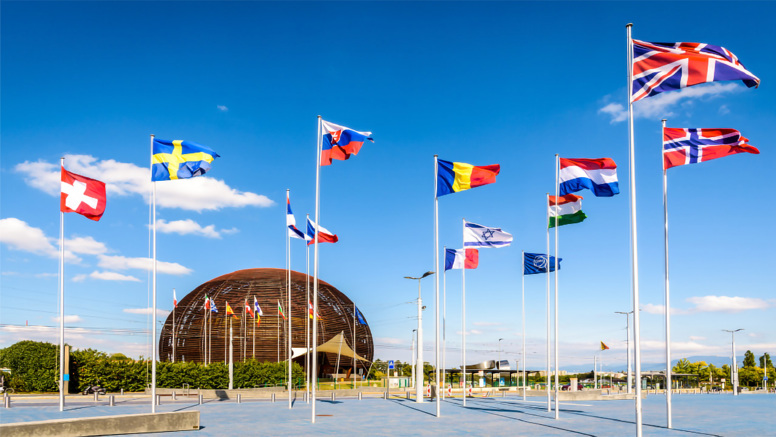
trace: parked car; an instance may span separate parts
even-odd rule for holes
[[[566,384],[561,386],[561,390],[568,391],[570,390],[571,384]],[[581,391],[582,389],[583,391],[583,386],[582,384],[578,384],[577,390]]]

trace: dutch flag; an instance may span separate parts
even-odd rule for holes
[[[560,158],[559,187],[559,195],[564,195],[586,189],[591,190],[596,197],[610,197],[620,193],[616,171],[616,163],[610,158],[588,159],[574,159]]]

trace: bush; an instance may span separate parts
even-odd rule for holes
[[[11,369],[11,376],[6,381],[7,386],[18,392],[53,392],[58,391],[58,367],[57,363],[59,351],[59,346],[49,343],[30,341],[21,341],[0,351],[0,367],[6,367]]]

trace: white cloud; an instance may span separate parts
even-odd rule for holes
[[[398,345],[403,344],[402,340],[396,338],[378,337],[379,338],[375,338],[375,342],[377,343],[394,345]]]
[[[228,111],[228,107],[224,105],[217,105],[217,108],[219,111],[226,112]]]
[[[243,207],[247,206],[268,207],[275,203],[264,195],[240,191],[230,187],[223,181],[204,176],[185,180],[157,184],[157,203],[160,207],[177,208],[194,211],[217,210],[226,207]],[[148,203],[150,196],[150,177],[148,168],[111,160],[100,160],[89,155],[66,155],[66,163],[68,170],[105,182],[109,196],[118,196],[141,195]],[[40,161],[26,161],[15,166],[15,170],[23,174],[27,184],[57,197],[60,192],[60,178],[58,165]]]
[[[645,118],[658,119],[674,115],[671,109],[679,104],[692,105],[694,99],[699,99],[707,101],[729,93],[738,92],[745,88],[735,83],[712,83],[707,85],[695,86],[682,89],[681,92],[674,91],[661,93],[655,96],[641,100],[633,104],[634,118]],[[612,124],[627,120],[627,107],[621,103],[608,103],[597,111],[610,117]],[[605,100],[609,100],[612,96],[607,96]]]
[[[0,219],[0,242],[6,244],[11,248],[17,250],[46,256],[52,258],[59,258],[59,250],[51,241],[40,228],[32,227],[25,222],[16,218],[10,217],[4,219]],[[65,253],[65,259],[69,262],[80,262],[82,259],[75,255],[68,249]]]
[[[695,305],[694,312],[738,312],[747,310],[764,309],[770,307],[769,303],[762,299],[755,298],[720,296],[704,296],[700,297],[691,297],[686,300]]]
[[[85,280],[88,276],[85,274],[79,274],[75,276],[72,279],[73,282],[81,282]]]
[[[101,272],[99,271],[94,271],[88,275],[83,274],[73,277],[73,281],[78,282],[85,280],[88,277],[94,279],[110,281],[121,281],[140,282],[140,279],[128,275],[124,275],[119,273],[106,271]]]
[[[731,112],[729,108],[725,104],[721,105],[718,111],[720,115],[726,115],[730,113]]]
[[[202,226],[196,222],[190,219],[173,221],[168,222],[160,218],[157,222],[157,231],[164,233],[176,233],[180,235],[194,234],[210,238],[221,238],[220,232],[215,229],[215,225]],[[221,232],[231,233],[231,230],[226,231],[222,230]]]
[[[133,314],[152,314],[154,308],[130,308],[121,310],[126,313]],[[157,308],[157,316],[161,317],[165,317],[169,315],[170,311],[165,310]]]
[[[699,341],[706,340],[706,337],[698,336],[689,336],[689,339],[692,341]]]
[[[645,304],[641,306],[641,311],[651,314],[663,315],[665,312],[665,306],[661,304],[658,305],[654,304]],[[678,315],[687,314],[687,311],[685,310],[673,307],[671,310],[671,315]]]
[[[67,323],[75,323],[83,321],[83,320],[80,316],[76,315],[65,315],[64,318],[64,322]],[[57,323],[61,322],[60,321],[60,316],[55,316],[57,317],[52,317],[51,320]]]
[[[75,253],[91,255],[96,255],[105,253],[108,251],[107,246],[103,243],[95,240],[91,236],[87,237],[75,237],[70,239],[66,239],[65,244],[65,248]]]
[[[130,257],[118,256],[100,255],[98,265],[103,268],[117,270],[137,269],[149,271],[152,269],[152,259],[143,257]],[[191,274],[192,270],[177,263],[167,262],[157,260],[157,272],[175,275]]]

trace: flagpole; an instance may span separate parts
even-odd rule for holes
[[[356,331],[356,306],[353,302],[354,307],[353,316],[353,349],[354,353],[353,360],[353,387],[355,390],[356,386]]]
[[[310,392],[310,340],[309,331],[310,326],[309,307],[310,301],[309,278],[309,246],[307,243],[307,239],[305,239],[306,249],[306,299],[308,303],[308,308],[305,320],[305,328],[306,349],[305,360],[306,384],[307,403],[310,402],[309,396]],[[306,218],[305,227],[309,219],[309,214],[306,214]]]
[[[254,317],[252,341],[252,359],[255,360],[255,340],[256,326],[258,323],[258,318],[259,316],[256,309],[256,301],[257,303],[255,296],[254,297]]]
[[[229,346],[228,355],[229,353],[228,362],[228,374],[229,378],[228,383],[228,389],[233,391],[233,341],[232,320],[233,316],[229,317],[227,314],[227,318],[229,318]]]
[[[316,394],[317,366],[317,343],[318,337],[317,333],[318,315],[318,286],[319,250],[318,251],[319,235],[318,228],[320,221],[320,165],[322,141],[321,131],[322,123],[320,114],[318,118],[316,160],[316,177],[315,200],[315,221],[316,225],[314,231],[314,272],[313,291],[314,295],[313,316],[313,333],[312,337],[313,345],[312,370],[312,397],[311,422],[315,424],[316,410],[315,398]]]
[[[549,228],[550,218],[549,193],[546,194],[547,204],[547,234],[546,238],[547,252],[547,257],[545,265],[547,275],[546,282],[546,299],[547,303],[546,314],[547,318],[546,335],[546,376],[545,380],[547,401],[547,412],[551,411],[550,378],[550,324],[551,320],[550,309],[550,246],[550,233]]]
[[[523,401],[527,400],[526,399],[526,349],[525,316],[525,253],[523,249],[522,254],[521,278],[522,286],[522,292],[521,296],[522,308],[522,334],[523,338],[522,345],[523,371],[522,370],[523,388]]]
[[[59,243],[60,247],[59,278],[59,300],[60,305],[59,309],[60,323],[60,339],[59,362],[59,412],[64,411],[65,396],[64,389],[64,371],[65,367],[64,336],[64,214],[60,209],[60,234]],[[64,165],[64,157],[60,157],[60,174]]]
[[[152,413],[156,413],[156,384],[157,350],[156,339],[157,333],[156,320],[157,288],[156,235],[156,182],[152,182],[152,254],[153,258],[152,265],[152,312],[151,316],[152,324],[152,380],[151,406]],[[151,155],[153,158],[153,146],[154,134],[150,135]]]
[[[672,395],[671,391],[672,387],[671,349],[670,318],[670,303],[669,280],[669,258],[668,235],[668,217],[667,194],[667,174],[665,164],[663,164],[663,195],[664,217],[664,245],[665,255],[664,259],[665,265],[664,269],[665,277],[665,334],[666,338],[665,342],[666,350],[666,391],[667,425],[668,430],[672,428]],[[662,144],[667,119],[662,119],[661,144]],[[662,159],[662,149],[661,151],[661,161]]]
[[[638,262],[637,229],[636,200],[635,146],[634,137],[633,108],[631,98],[633,71],[633,50],[631,34],[632,23],[626,24],[627,42],[628,80],[626,89],[628,98],[629,142],[630,195],[630,224],[633,302],[634,320],[635,368],[636,389],[635,393],[636,427],[636,437],[642,437],[642,411],[641,388],[641,360],[640,337],[640,316]]]
[[[466,395],[467,391],[466,382],[466,327],[465,316],[466,312],[465,307],[466,302],[465,285],[465,261],[462,269],[462,371],[464,379],[463,390],[463,406],[466,407]],[[465,217],[463,220],[463,229],[462,233],[463,237],[464,259],[465,259]]]
[[[442,330],[442,380],[443,386],[446,382],[446,269],[443,268],[443,296],[442,303],[443,301]],[[437,387],[442,390],[440,392],[443,399],[445,391],[444,387]],[[443,250],[442,253],[446,253],[446,246],[443,246]]]
[[[438,155],[434,155],[434,162],[435,175],[434,182],[434,256],[435,290],[435,366],[436,402],[436,416],[438,419],[441,415],[440,386],[440,322],[440,302],[438,266],[439,266],[439,253],[438,246],[439,242],[438,229],[438,199],[437,195],[438,173]]]
[[[555,419],[559,420],[559,368],[558,359],[559,351],[558,328],[558,249],[559,245],[558,238],[558,216],[556,213],[555,220],[555,279],[554,284],[555,288],[554,305],[554,367],[555,373],[554,377],[555,415]],[[556,153],[555,173],[556,177],[555,192],[555,204],[557,209],[559,193],[559,155]]]
[[[176,362],[175,361],[176,346],[175,337],[175,311],[177,306],[174,301],[173,315],[172,320],[172,363]],[[177,302],[177,298],[175,294],[175,289],[173,289],[174,299]]]
[[[292,392],[293,388],[292,375],[292,357],[293,353],[292,338],[292,321],[291,298],[291,257],[290,234],[288,227],[286,225],[286,230],[288,253],[287,291],[288,303],[287,309],[288,313],[288,391],[288,406],[290,410],[292,407]],[[287,200],[289,195],[290,189],[287,189]]]

